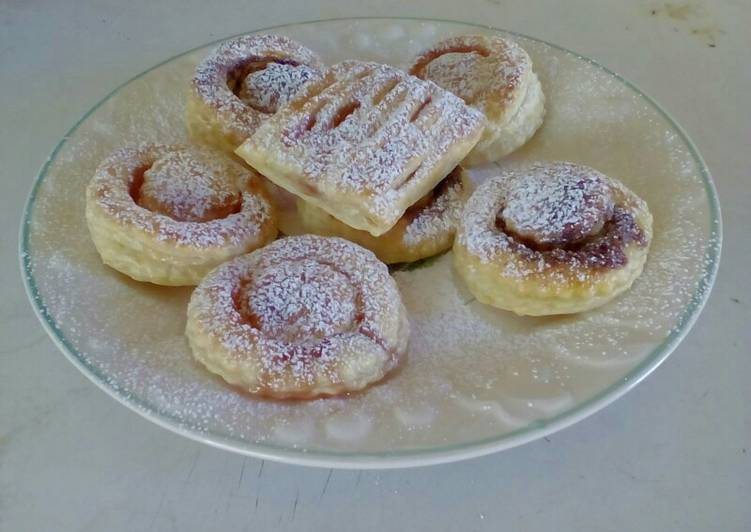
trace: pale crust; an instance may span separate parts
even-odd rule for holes
[[[274,204],[277,217],[277,223],[280,233],[285,236],[299,236],[309,233],[304,226],[297,205],[299,198],[293,194],[269,180],[265,178],[265,183]]]
[[[101,163],[86,190],[86,219],[92,239],[104,263],[136,280],[171,286],[194,285],[211,269],[230,258],[264,245],[275,238],[277,232],[273,208],[260,176],[220,153],[205,148],[148,144],[117,150]],[[187,154],[201,168],[218,179],[224,179],[237,190],[241,203],[238,211],[224,217],[201,222],[176,220],[167,215],[154,212],[139,205],[133,197],[133,188],[153,164],[172,154]]]
[[[430,82],[421,81],[393,67],[357,61],[347,61],[330,67],[319,81],[309,84],[287,105],[260,126],[253,136],[237,149],[236,153],[270,180],[330,214],[351,227],[379,236],[390,230],[409,207],[435,187],[466,155],[480,138],[485,120],[481,113],[465,105],[460,99]]]
[[[533,251],[516,241],[497,226],[496,218],[504,203],[508,184],[512,179],[523,178],[523,171],[518,174],[509,172],[490,179],[481,185],[467,202],[454,245],[454,262],[456,270],[478,301],[522,315],[549,315],[581,312],[603,305],[628,289],[643,270],[652,236],[652,217],[645,202],[616,180],[598,174],[608,180],[614,200],[615,207],[630,217],[642,238],[622,244],[623,264],[616,267],[589,267],[580,260],[562,261],[551,260],[549,255]],[[575,166],[583,172],[595,171],[586,167]]]
[[[498,160],[520,147],[530,139],[543,122],[545,99],[538,77],[534,72],[530,56],[517,44],[507,39],[477,35],[463,35],[444,40],[419,54],[409,72],[422,79],[428,79],[463,98],[466,103],[482,111],[487,119],[487,125],[481,139],[463,162],[464,166],[473,166]]]
[[[274,398],[307,399],[359,390],[381,379],[399,364],[406,353],[409,334],[407,315],[394,280],[389,276],[387,268],[370,252],[346,240],[308,235],[280,239],[266,247],[223,264],[208,275],[193,293],[188,307],[186,333],[195,358],[229,383],[253,394]]]
[[[354,229],[341,222],[321,209],[310,204],[301,199],[297,199],[297,208],[302,225],[306,232],[327,236],[338,236],[354,242],[374,252],[379,259],[388,264],[411,262],[436,255],[451,248],[458,223],[465,200],[469,195],[471,185],[469,177],[462,168],[458,167],[442,181],[430,195],[408,210],[402,218],[385,234],[375,237],[368,232]]]
[[[323,64],[315,53],[302,45],[286,37],[278,35],[246,35],[224,42],[197,66],[187,97],[186,108],[186,120],[189,131],[194,140],[207,144],[228,153],[233,153],[235,149],[257,129],[271,114],[255,108],[238,97],[229,85],[230,80],[256,68],[262,68],[269,63],[280,63],[307,66],[318,72],[324,68]],[[234,79],[233,83],[239,83],[240,79]]]

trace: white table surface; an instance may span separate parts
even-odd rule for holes
[[[643,530],[751,530],[751,294],[749,278],[751,210],[751,106],[748,99],[751,86],[751,4],[746,1],[684,2],[631,1],[419,0],[289,2],[169,0],[152,7],[149,1],[0,0],[0,493],[0,531],[277,530]],[[285,22],[357,15],[427,16],[484,23],[541,37],[594,58],[638,84],[673,114],[695,140],[716,179],[724,215],[725,241],[719,277],[711,297],[695,328],[662,367],[628,395],[596,415],[549,438],[502,453],[457,464],[381,472],[336,471],[287,466],[234,455],[187,440],[151,424],[106,396],[66,361],[43,332],[25,298],[17,263],[17,230],[23,202],[36,173],[58,140],[88,108],[121,82],[175,53],[221,37]]]

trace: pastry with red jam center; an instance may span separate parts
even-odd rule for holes
[[[456,270],[478,301],[522,315],[548,315],[580,312],[603,305],[628,289],[643,270],[652,236],[652,217],[645,202],[618,181],[588,167],[566,162],[551,162],[502,173],[481,184],[468,201],[461,219],[454,248]]]

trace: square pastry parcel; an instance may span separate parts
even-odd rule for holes
[[[329,68],[320,80],[309,84],[297,96],[260,126],[258,130],[235,151],[238,155],[273,182],[319,207],[350,226],[377,236],[389,231],[409,207],[430,191],[465,157],[478,141],[483,130],[485,119],[482,113],[466,105],[461,99],[432,82],[421,80],[391,66],[359,61],[344,61]]]

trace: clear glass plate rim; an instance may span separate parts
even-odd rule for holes
[[[600,410],[629,391],[661,364],[692,328],[709,296],[719,268],[722,240],[722,219],[716,188],[708,169],[696,146],[682,127],[653,99],[633,83],[594,60],[553,43],[517,32],[480,24],[455,20],[412,17],[342,17],[296,22],[252,30],[212,41],[172,56],[125,81],[102,98],[71,127],[54,148],[36,176],[24,206],[19,234],[19,255],[22,277],[27,296],[41,324],[56,345],[75,366],[95,384],[118,401],[160,426],[194,440],[227,450],[261,458],[296,464],[332,467],[356,467],[385,468],[435,464],[480,456],[526,443],[545,436],[575,423]],[[191,430],[171,414],[162,411],[140,398],[131,396],[111,385],[102,373],[73,347],[46,308],[33,276],[29,243],[31,216],[38,191],[50,167],[67,141],[86,120],[124,87],[166,64],[196,51],[240,35],[320,23],[361,20],[384,20],[455,24],[501,32],[544,44],[580,59],[611,75],[641,97],[662,116],[679,135],[699,169],[710,206],[710,237],[705,254],[708,264],[689,303],[669,335],[623,378],[585,401],[548,419],[538,420],[512,432],[471,442],[426,448],[367,453],[297,448],[245,441],[225,436]]]

